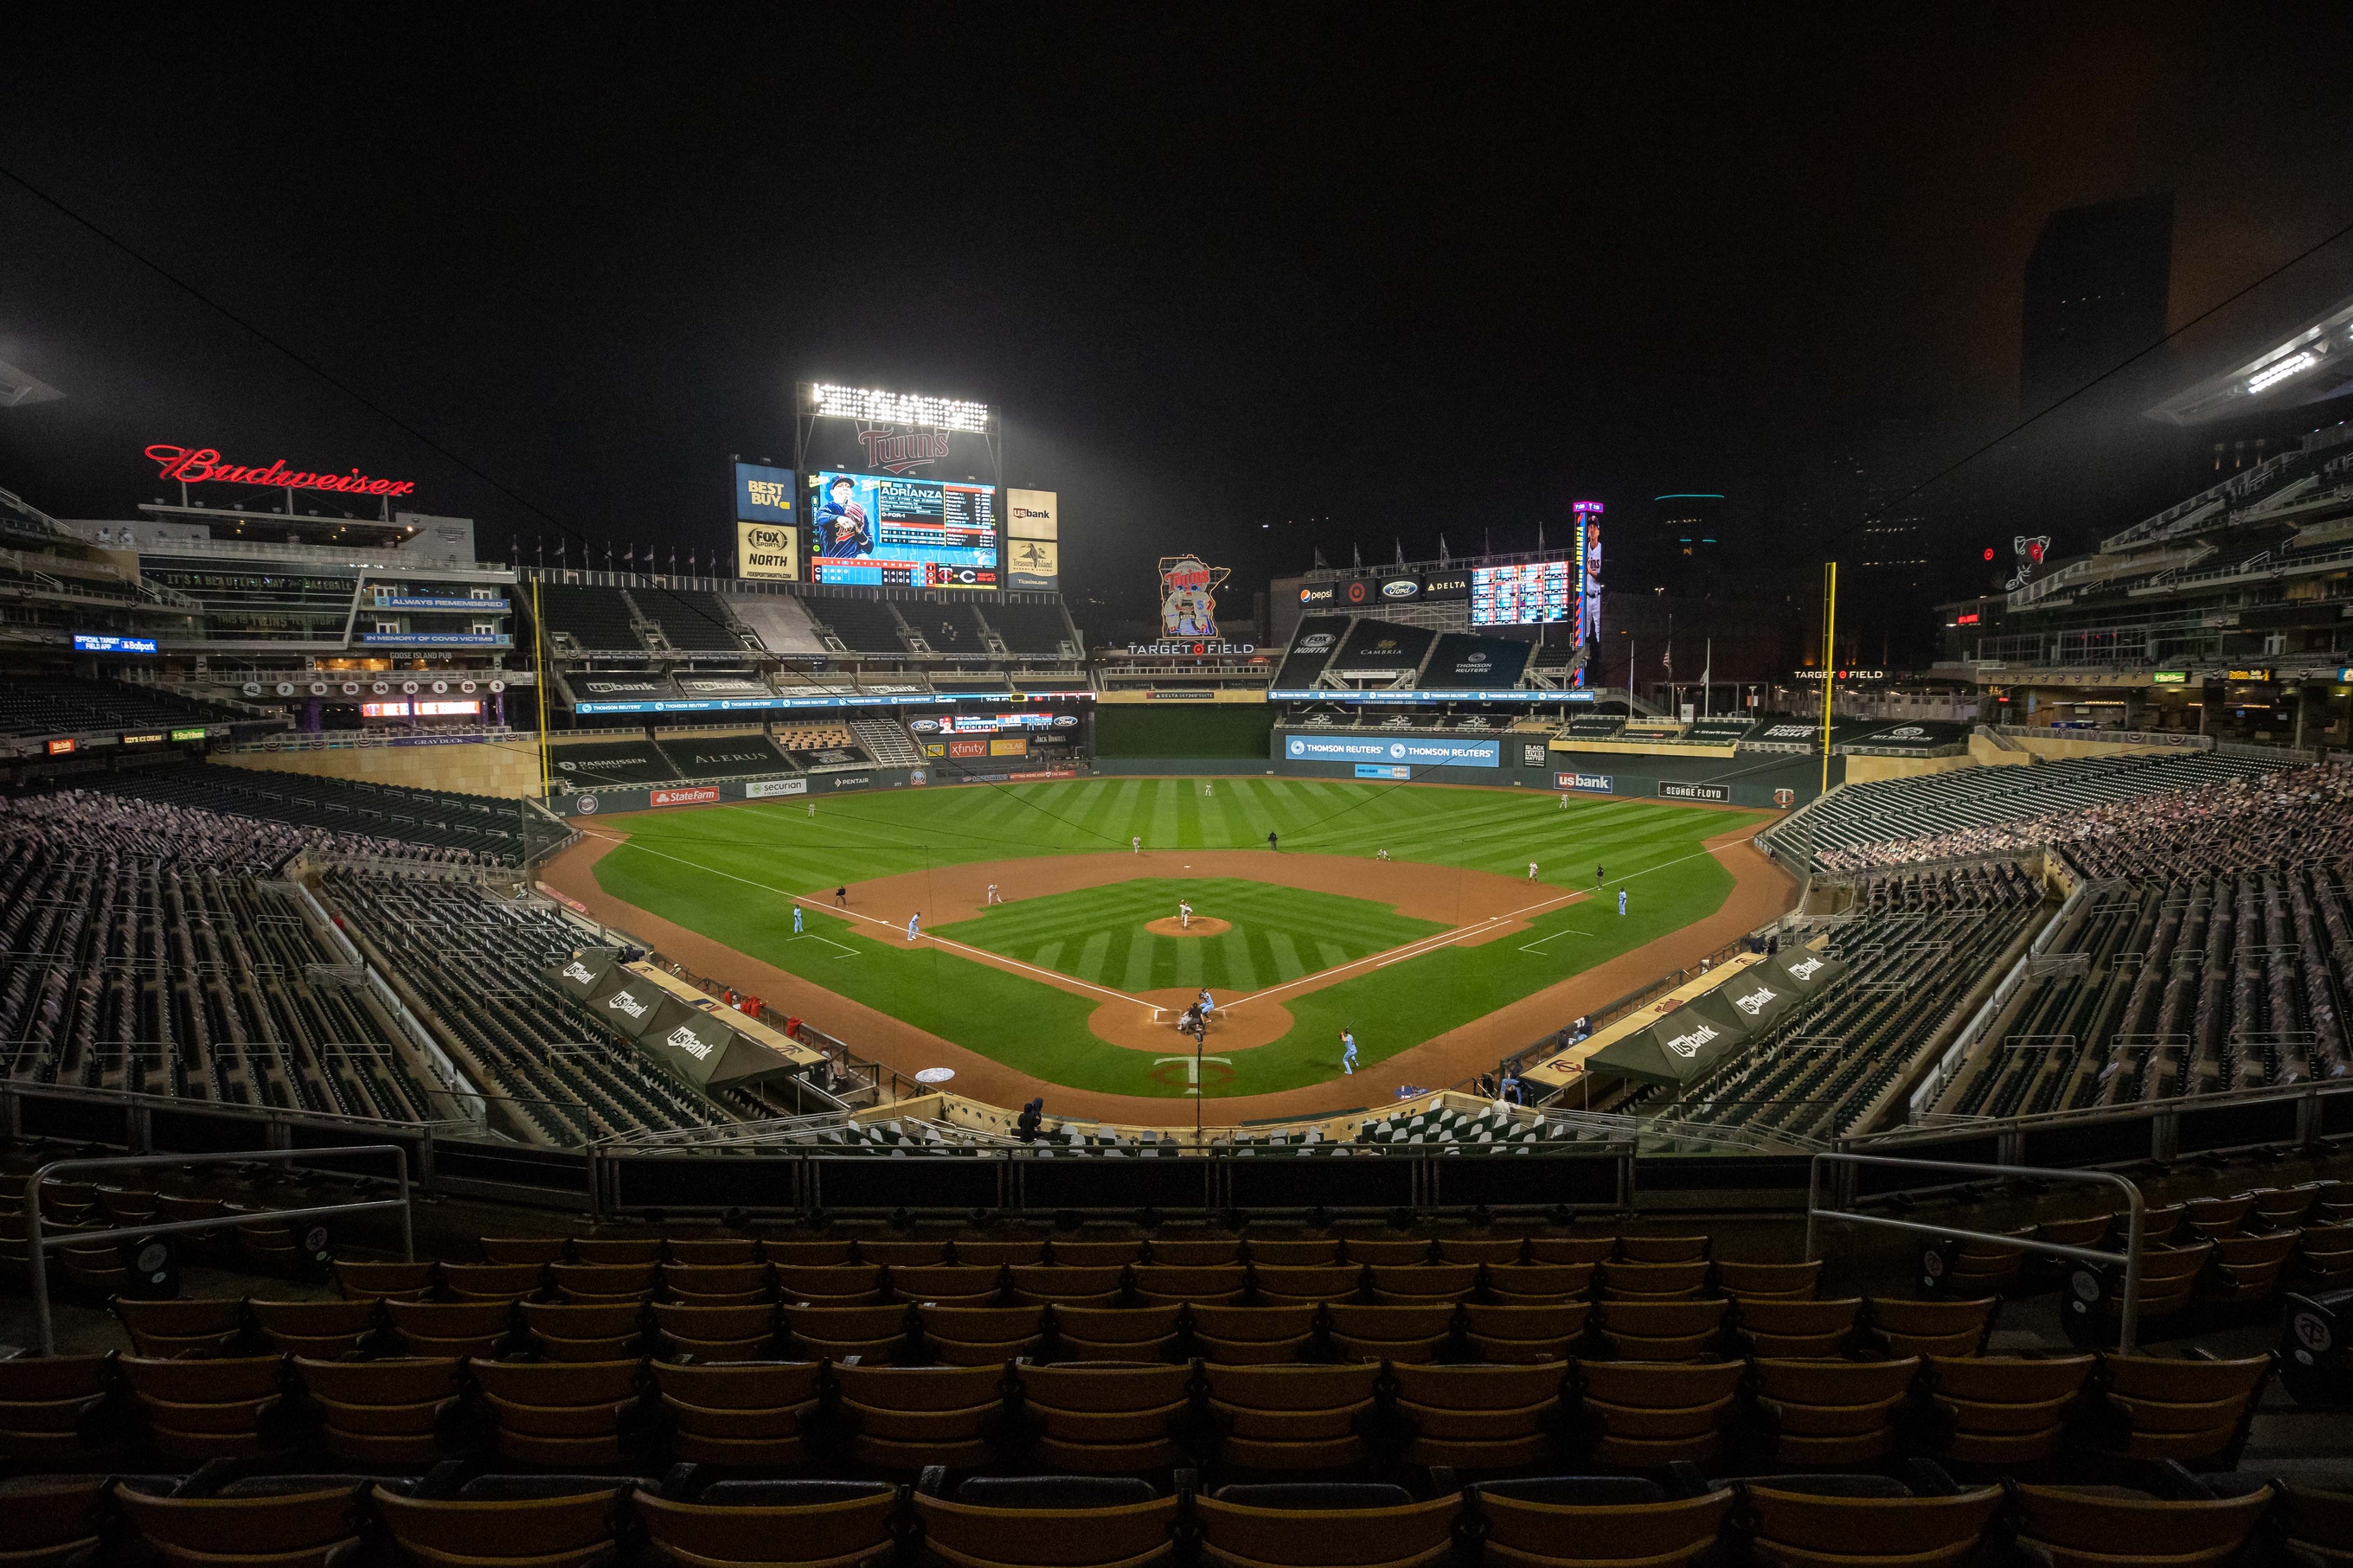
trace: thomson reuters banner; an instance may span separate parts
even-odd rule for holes
[[[801,577],[797,528],[760,522],[738,521],[738,575],[744,578],[794,581]]]
[[[1058,492],[1008,488],[1007,491],[1006,530],[1008,585],[1016,588],[1053,590],[1057,585],[1059,574],[1059,537]]]

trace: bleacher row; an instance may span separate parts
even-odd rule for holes
[[[1082,646],[1060,605],[955,600],[888,600],[849,596],[745,595],[652,586],[596,587],[547,584],[538,590],[548,632],[578,651],[628,654],[668,651],[758,652],[797,658],[828,651],[827,634],[852,652],[904,656],[916,650],[945,655],[986,655],[991,634],[1015,655],[1077,658]]]
[[[114,681],[13,674],[0,688],[0,736],[21,737],[109,731],[168,731],[173,728],[232,723],[250,716],[161,690]]]
[[[1424,1147],[1453,1153],[1533,1154],[1606,1140],[1607,1134],[1497,1103],[1472,1110],[1434,1102],[1416,1110],[1366,1121],[1350,1139],[1329,1135],[1320,1127],[1219,1130],[1206,1138],[1206,1147],[1239,1157],[1335,1157]],[[803,1146],[874,1151],[897,1155],[977,1151],[1006,1146],[1004,1134],[903,1115],[811,1127],[787,1141]],[[1036,1158],[1175,1158],[1194,1145],[1173,1129],[1129,1132],[1074,1119],[1048,1124],[1024,1146]]]
[[[778,775],[847,766],[871,766],[873,761],[848,724],[780,726],[776,731],[713,737],[686,735],[665,738],[564,743],[550,748],[551,763],[560,784],[571,787],[598,787]]]

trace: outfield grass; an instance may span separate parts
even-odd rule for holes
[[[1575,798],[1565,811],[1553,795],[1273,777],[1214,780],[1135,778],[911,790],[822,798],[813,817],[801,801],[629,817],[630,839],[598,861],[595,874],[606,892],[1045,1080],[1113,1093],[1184,1095],[1183,1076],[1094,1037],[1085,1025],[1096,1001],[817,910],[794,938],[789,894],[825,895],[837,885],[955,863],[1120,849],[1137,835],[1152,848],[1262,848],[1273,830],[1285,851],[1374,855],[1521,877],[1533,858],[1547,884],[1590,889],[1597,863],[1631,891],[1628,915],[1595,900],[1542,915],[1526,933],[1473,947],[1447,947],[1285,998],[1295,1025],[1280,1041],[1235,1055],[1229,1077],[1210,1076],[1210,1094],[1258,1094],[1338,1077],[1337,1030],[1354,1028],[1363,1067],[1704,917],[1722,905],[1732,878],[1700,842],[1764,817],[1650,803]],[[1139,950],[1157,977],[1162,961],[1142,921],[1175,911],[1170,884],[1149,877],[1135,882],[1039,900],[1032,917],[1017,902],[959,924],[955,938],[1035,963],[1038,947],[1064,943],[1046,967],[1124,991],[1206,983],[1214,939],[1165,940],[1199,952],[1203,978],[1125,983]],[[1252,966],[1280,967],[1273,937],[1283,933],[1310,972],[1330,966],[1299,946],[1327,922],[1322,896],[1243,882],[1258,903],[1242,950]],[[1425,933],[1424,925],[1374,905],[1357,946],[1377,952]],[[1105,978],[1078,974],[1099,927]],[[1082,921],[1078,900],[1105,900]]]
[[[981,917],[940,926],[934,933],[1132,994],[1171,987],[1208,988],[1228,997],[1283,983],[1446,931],[1439,922],[1406,918],[1374,901],[1232,879],[1142,879],[1010,902],[987,909]],[[1190,900],[1197,912],[1229,921],[1234,929],[1208,937],[1157,936],[1145,929],[1149,921],[1175,915],[1179,899]]]

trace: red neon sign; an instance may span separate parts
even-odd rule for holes
[[[346,474],[290,470],[279,459],[265,467],[249,467],[223,462],[217,450],[158,444],[145,447],[145,455],[159,464],[162,478],[185,483],[220,482],[376,496],[406,496],[415,491],[415,482],[370,479],[354,468]]]

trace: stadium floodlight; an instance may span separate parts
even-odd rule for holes
[[[2247,378],[2247,391],[2251,394],[2259,393],[2282,381],[2310,368],[2318,362],[2315,354],[2308,351],[2296,353],[2264,368]]]
[[[896,424],[959,431],[987,432],[990,411],[985,403],[917,394],[850,387],[821,383],[807,385],[807,410],[816,416],[850,418],[876,424]]]

